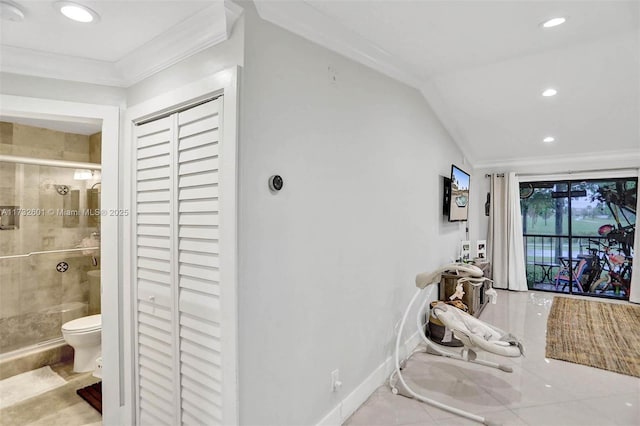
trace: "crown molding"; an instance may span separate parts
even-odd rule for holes
[[[116,62],[115,67],[121,72],[126,88],[199,52],[224,41],[230,37],[233,26],[242,12],[241,7],[229,2],[216,2],[211,6],[180,23],[133,51]]]
[[[636,150],[617,150],[619,151],[560,155],[552,157],[526,157],[516,158],[473,164],[474,169],[493,169],[506,168],[515,170],[532,167],[562,166],[562,170],[568,170],[597,169],[611,167],[640,168],[640,151]]]
[[[110,86],[123,86],[122,78],[115,68],[112,62],[69,56],[3,45],[0,48],[0,72],[10,73],[55,79],[75,81]]]
[[[103,61],[86,58],[75,57],[8,46],[0,46],[0,71],[10,73],[120,87],[128,87],[201,51],[224,41],[230,37],[234,24],[244,11],[241,7],[229,1],[220,1],[181,22],[114,62]]]
[[[349,58],[410,86],[416,88],[420,88],[421,82],[419,78],[409,71],[412,67],[344,26],[334,19],[321,12],[305,1],[256,1],[255,5],[258,13],[261,18],[322,46]]]

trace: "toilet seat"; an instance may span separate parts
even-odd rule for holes
[[[78,318],[73,320],[66,323],[62,326],[62,331],[66,333],[73,334],[88,333],[86,332],[96,331],[101,329],[101,314],[94,315]]]

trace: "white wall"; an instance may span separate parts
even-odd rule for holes
[[[252,4],[246,9],[245,60],[241,90],[239,259],[240,359],[240,417],[242,425],[314,425],[392,354],[394,328],[414,289],[414,276],[457,256],[459,241],[464,238],[464,225],[447,223],[441,213],[442,176],[449,176],[452,162],[462,165],[462,156],[419,92],[257,18]],[[274,196],[267,187],[268,176],[278,173],[284,177],[284,189]],[[330,371],[339,368],[344,386],[338,394],[330,393]],[[336,71],[336,82],[331,82],[329,66]]]

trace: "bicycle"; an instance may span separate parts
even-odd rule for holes
[[[603,293],[613,287],[616,293],[622,292],[624,296],[628,297],[630,288],[632,264],[632,257],[620,254],[612,253],[613,245],[608,245],[599,241],[589,240],[590,242],[602,247],[602,250],[589,248],[588,250],[594,255],[594,260],[593,269],[590,281],[593,280],[589,287],[589,292],[594,293],[597,291]],[[603,272],[606,275],[602,276]]]

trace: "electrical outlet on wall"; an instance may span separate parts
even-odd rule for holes
[[[334,84],[333,85],[337,84],[337,72],[335,68],[331,65],[329,65],[328,68],[328,77],[330,84]]]
[[[341,386],[342,386],[342,382],[340,380],[340,374],[339,369],[337,369],[331,372],[331,391],[334,392],[338,391]]]

